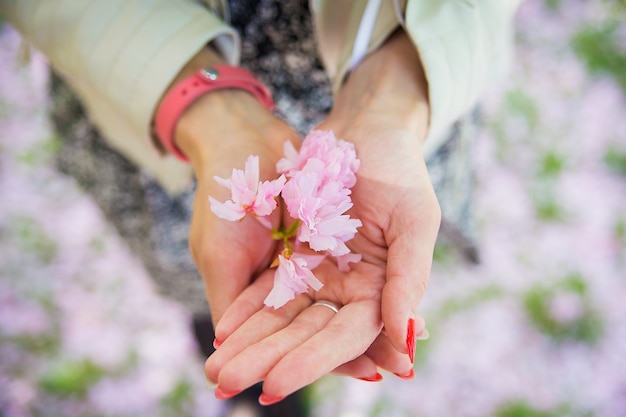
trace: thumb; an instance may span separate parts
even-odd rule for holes
[[[382,317],[387,335],[394,348],[400,352],[408,354],[412,363],[414,358],[415,339],[425,331],[425,322],[417,313],[417,308],[426,290],[432,264],[433,252],[438,230],[440,216],[438,208],[428,216],[428,222],[423,217],[420,222],[416,219],[406,222],[410,217],[399,215],[394,217],[399,220],[389,229],[402,231],[395,238],[390,239],[387,263],[387,278],[382,295]]]

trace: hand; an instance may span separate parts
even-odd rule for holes
[[[227,341],[207,362],[205,369],[209,380],[218,382],[221,395],[231,395],[253,383],[264,379],[265,400],[280,398],[333,370],[361,378],[373,378],[378,365],[400,375],[409,375],[411,367],[407,337],[410,317],[415,320],[414,329],[417,335],[424,327],[415,310],[426,287],[440,219],[440,210],[420,151],[428,121],[428,108],[425,81],[418,58],[406,37],[400,31],[381,49],[363,62],[352,75],[343,89],[331,114],[319,128],[334,130],[338,137],[353,141],[362,162],[353,196],[353,217],[361,219],[363,225],[350,245],[355,252],[363,255],[363,260],[347,274],[340,274],[332,263],[327,262],[316,269],[315,273],[326,285],[317,293],[301,296],[276,312],[263,307],[261,302],[271,287],[271,272],[264,274],[235,301],[218,325],[216,334]],[[310,307],[315,299],[330,300],[344,306],[336,316],[326,308]]]
[[[377,341],[368,352],[369,357],[384,358],[376,352],[380,344],[390,343],[397,352],[413,354],[407,344],[407,332],[410,318],[417,320],[416,309],[426,289],[432,261],[432,255],[440,224],[441,212],[428,173],[421,148],[427,132],[429,113],[427,82],[417,54],[409,38],[401,31],[397,31],[380,50],[365,60],[353,73],[343,89],[332,112],[319,128],[335,131],[336,136],[354,142],[361,162],[357,184],[354,190],[352,215],[364,222],[351,246],[354,252],[362,254],[365,261],[383,263],[386,268],[386,282],[382,291],[381,313],[385,331],[378,339],[385,338],[387,342]],[[405,375],[395,364],[396,374]],[[378,364],[386,370],[390,367]]]
[[[246,92],[232,89],[211,91],[196,101],[184,112],[177,125],[175,133],[175,143],[191,161],[197,181],[197,185],[190,228],[189,243],[191,254],[203,279],[214,325],[218,322],[230,304],[253,279],[269,266],[275,256],[276,241],[272,240],[270,231],[252,216],[248,216],[239,222],[233,223],[220,219],[211,212],[208,197],[211,196],[221,201],[231,198],[229,190],[216,183],[213,177],[229,178],[233,168],[242,169],[249,154],[259,156],[261,180],[275,179],[277,175],[275,165],[282,155],[283,144],[287,139],[299,144],[296,133],[262,106],[253,96]],[[181,72],[173,84],[201,67],[220,63],[220,59],[208,49],[203,49]],[[275,227],[280,221],[280,210],[275,210],[270,220]]]
[[[380,313],[381,293],[385,283],[385,267],[377,262],[360,262],[348,273],[339,272],[335,263],[328,259],[315,269],[315,274],[325,284],[320,291],[301,295],[277,310],[263,306],[263,300],[272,288],[274,271],[265,271],[236,299],[218,324],[217,337],[230,333],[218,350],[206,361],[205,370],[208,380],[217,384],[216,397],[228,398],[259,381],[264,380],[262,404],[272,403],[344,365],[340,373],[363,379],[376,379],[378,365],[406,374],[412,368],[408,355],[397,353],[385,338],[378,338],[383,328]],[[312,305],[317,300],[330,300],[342,307],[337,314],[324,307]],[[418,322],[418,331],[423,330],[423,322]],[[364,353],[373,348],[373,356]]]

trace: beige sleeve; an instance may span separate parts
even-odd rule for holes
[[[509,65],[512,48],[513,16],[520,0],[466,0],[462,1],[436,0],[425,1],[417,0],[409,0],[405,10],[405,24],[408,32],[419,52],[429,85],[429,94],[431,113],[429,131],[425,145],[425,155],[433,152],[443,141],[451,124],[474,106],[487,85]]]
[[[336,94],[350,71],[352,55],[360,24],[368,2],[364,0],[353,1],[341,0],[337,1],[331,0],[311,0],[310,5],[313,15],[314,28],[320,56],[326,71],[332,82],[333,92]],[[394,0],[382,0],[372,28],[367,47],[366,54],[378,49],[400,24],[395,12]]]
[[[431,115],[427,139],[424,146],[424,155],[429,155],[441,145],[451,124],[476,104],[480,94],[497,73],[506,67],[511,52],[512,40],[512,18],[520,0],[382,0],[378,12],[368,45],[367,54],[375,51],[398,26],[404,26],[419,52],[429,85]],[[333,82],[333,90],[336,94],[350,69],[350,60],[361,17],[368,1],[353,2],[324,0],[311,0],[311,7],[313,11],[317,39],[323,63]]]
[[[237,33],[201,4],[192,0],[0,0],[0,13],[30,42],[47,56],[52,66],[75,88],[91,117],[113,146],[154,175],[170,190],[180,189],[188,176],[188,168],[170,156],[163,156],[152,142],[149,133],[152,115],[163,92],[182,67],[202,48],[211,42],[231,65],[239,62],[240,41]]]

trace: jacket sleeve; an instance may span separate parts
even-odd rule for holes
[[[518,0],[433,0],[429,1],[409,0],[405,10],[405,26],[419,52],[429,85],[429,95],[431,110],[431,117],[425,152],[432,151],[442,143],[451,124],[474,106],[487,85],[509,65],[513,38],[513,16],[519,2]]]
[[[77,92],[94,122],[113,146],[154,175],[166,182],[165,187],[171,190],[180,188],[183,184],[174,184],[166,178],[182,178],[180,173],[188,169],[169,156],[162,156],[150,137],[151,118],[161,95],[182,67],[202,48],[212,42],[229,64],[238,64],[240,43],[237,33],[200,3],[192,0],[0,0],[0,12],[29,42],[46,55],[51,64]]]
[[[451,124],[475,105],[480,94],[497,73],[507,66],[512,44],[512,17],[520,0],[378,0],[380,4],[376,18],[372,28],[366,53],[371,53],[381,46],[389,35],[402,25],[412,40],[420,56],[428,80],[431,114],[428,135],[424,147],[424,155],[429,155],[442,143]],[[333,82],[333,91],[337,92],[350,69],[352,54],[361,20],[368,2],[334,2],[330,0],[312,0],[316,33],[322,61]],[[338,19],[344,19],[344,25],[338,25]]]

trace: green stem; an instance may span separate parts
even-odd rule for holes
[[[298,227],[303,223],[299,220],[297,220],[286,230],[282,228],[272,230],[272,239],[277,240],[282,240],[285,247],[285,251],[290,255],[292,252],[292,247],[289,241],[289,239],[293,237],[297,233]]]

